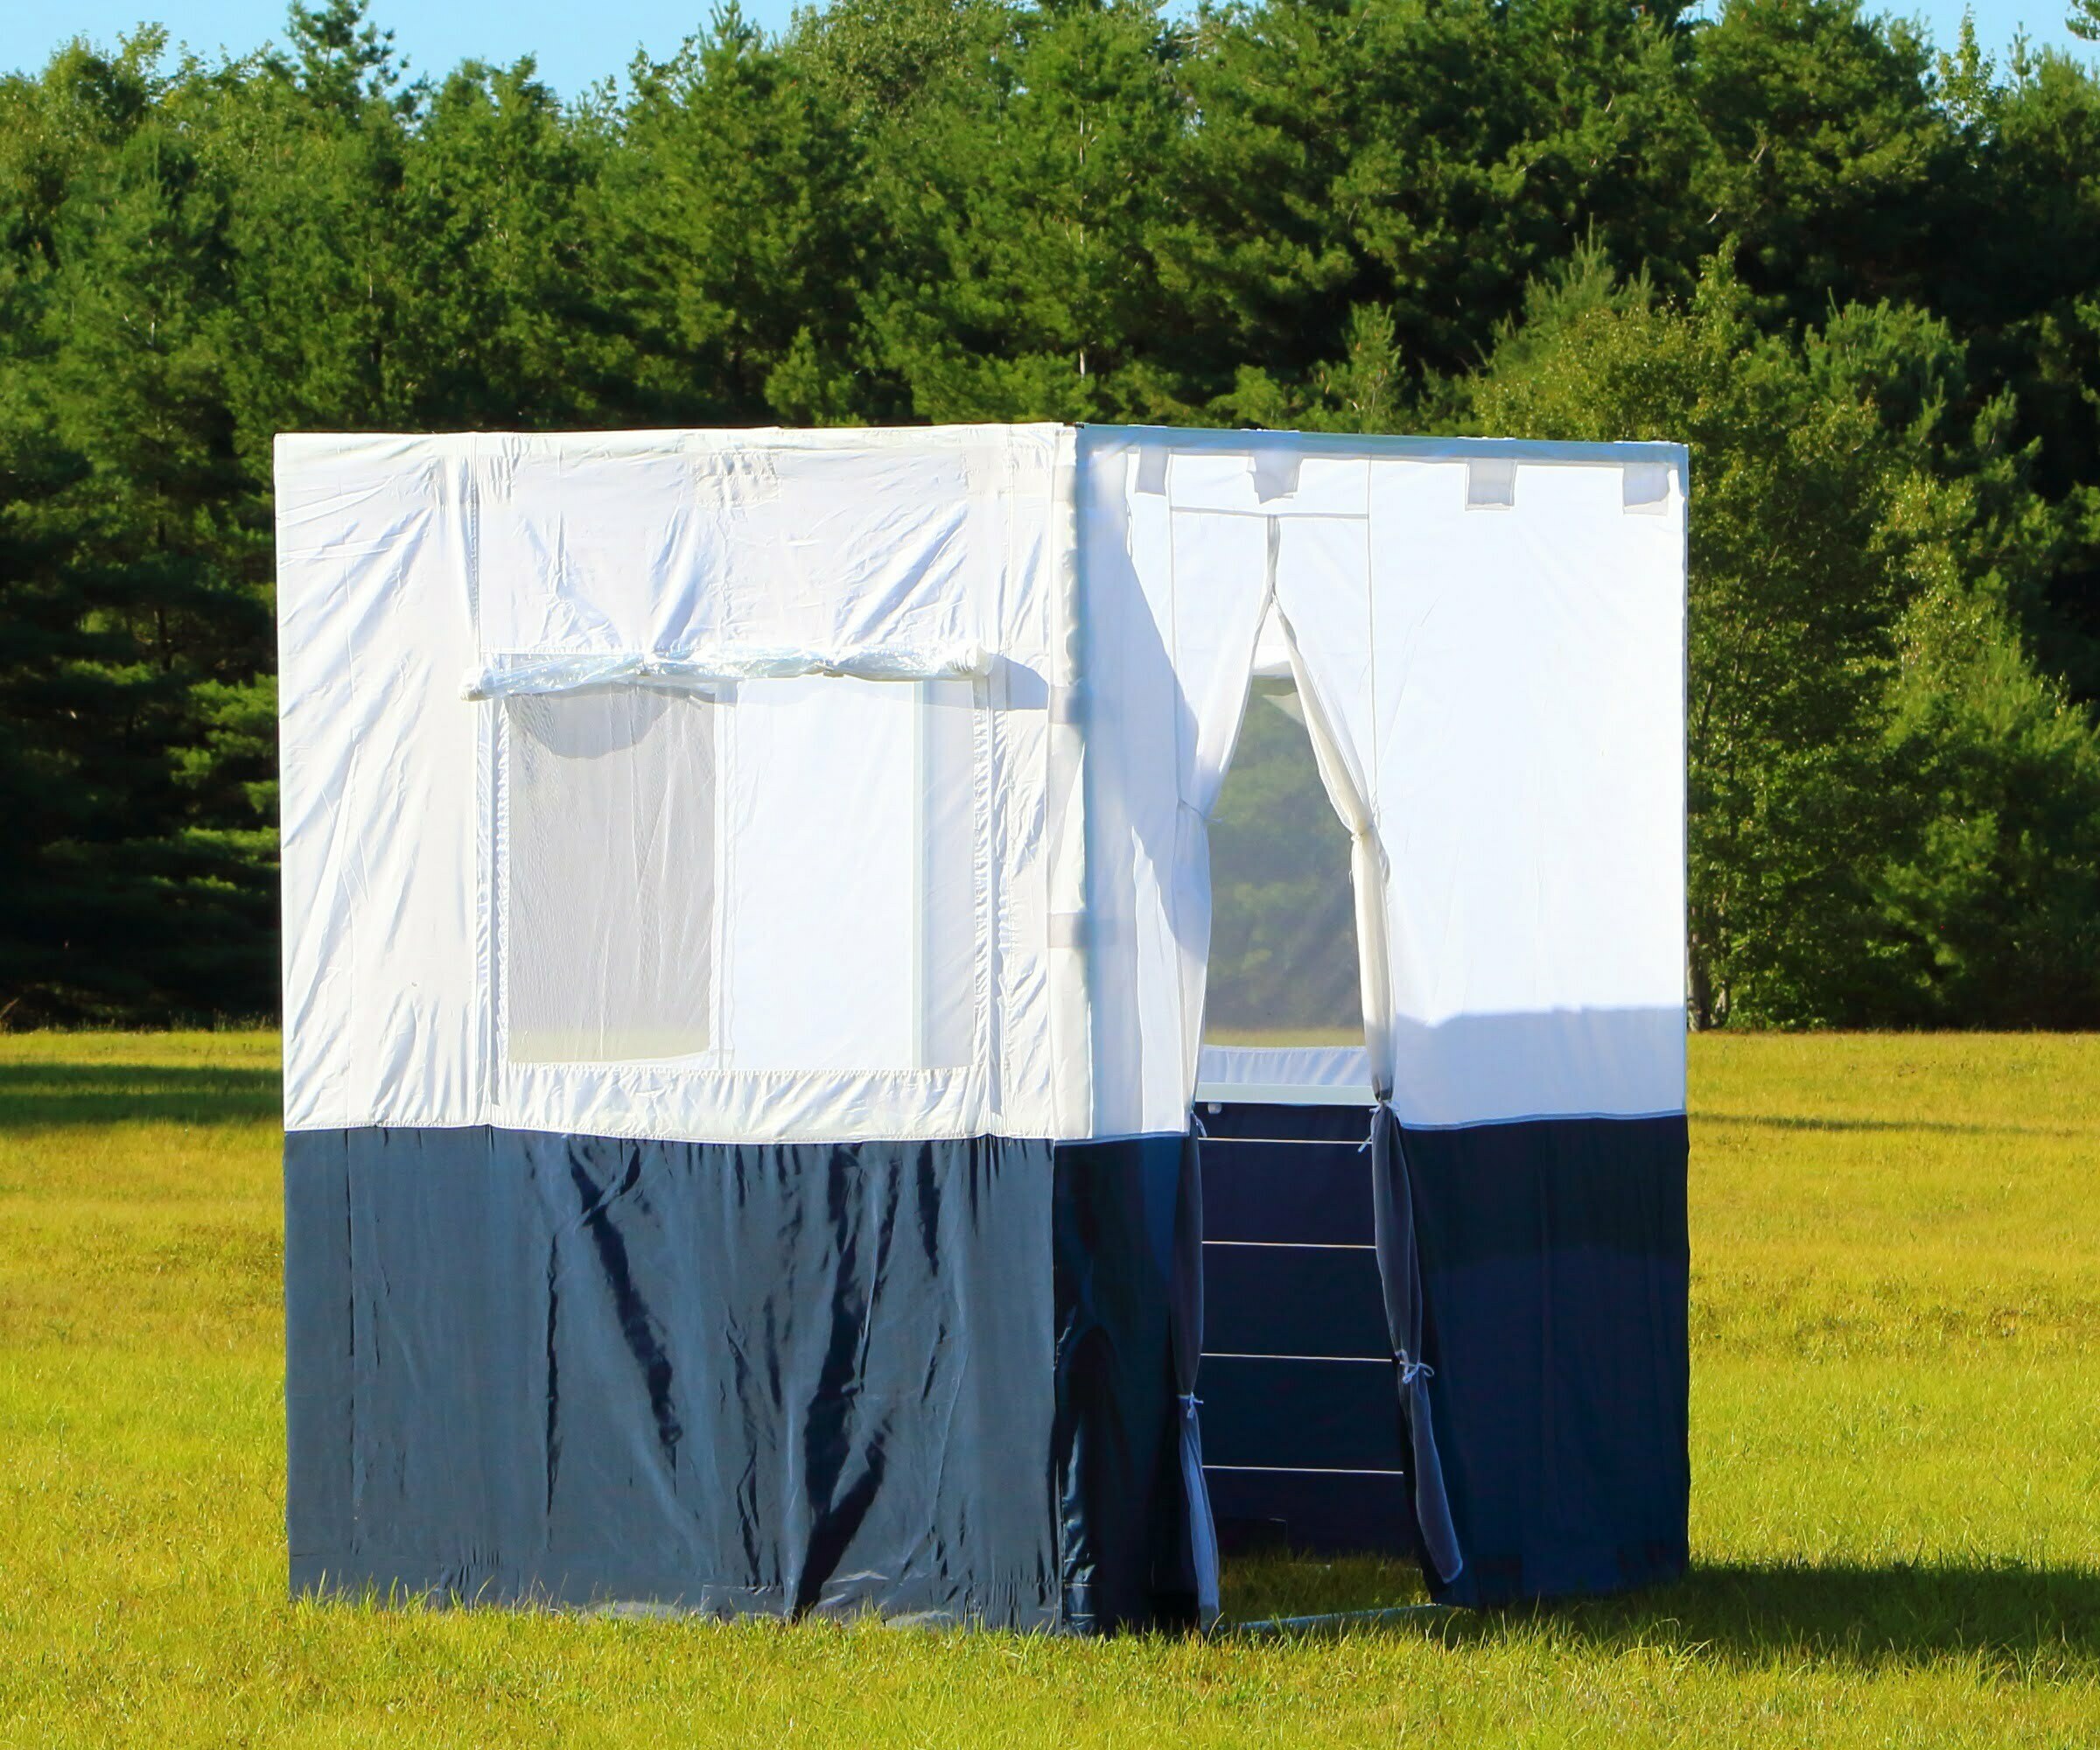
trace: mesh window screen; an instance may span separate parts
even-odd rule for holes
[[[1204,1031],[1208,1045],[1249,1046],[1362,1045],[1363,1038],[1348,835],[1325,793],[1297,691],[1288,680],[1257,679],[1209,827],[1213,911]]]
[[[517,1062],[633,1060],[690,1055],[710,1049],[716,909],[716,705],[703,696],[629,689],[511,699],[505,704],[508,832],[503,864],[507,892],[504,935],[508,1056]]]

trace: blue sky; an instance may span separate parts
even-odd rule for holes
[[[422,73],[441,73],[469,55],[502,63],[528,52],[537,56],[542,77],[566,97],[624,69],[638,48],[664,58],[708,15],[707,0],[509,0],[500,7],[463,0],[375,0],[375,21],[395,32],[396,45]],[[108,45],[147,16],[166,25],[175,39],[208,54],[221,47],[243,52],[281,32],[284,0],[0,0],[0,70],[36,68],[60,44],[77,34]],[[2091,53],[2064,32],[2062,0],[1977,0],[1974,10],[1985,47],[2000,51],[2023,24],[2034,44]],[[1890,7],[1923,17],[1937,39],[1950,43],[1963,11],[1961,0],[1935,0],[1930,5]],[[744,0],[746,14],[769,29],[787,22],[794,0]]]

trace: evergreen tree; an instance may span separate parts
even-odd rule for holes
[[[275,999],[270,446],[278,431],[1059,417],[1684,439],[1693,446],[1692,886],[1695,1006],[1702,1022],[2095,1025],[2100,1013],[2100,82],[2085,61],[2015,46],[1999,63],[1965,26],[1945,52],[1850,0],[1726,0],[1716,17],[1609,0],[1234,0],[1187,16],[1146,0],[836,0],[770,39],[731,8],[675,55],[564,106],[525,61],[412,80],[363,0],[301,1],[277,46],[234,60],[172,62],[152,29],[104,53],[74,44],[33,77],[0,77],[0,1023],[262,1012]]]

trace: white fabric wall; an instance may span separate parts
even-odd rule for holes
[[[1209,912],[1206,830],[1256,662],[1294,673],[1336,811],[1356,835],[1358,939],[1366,945],[1366,1070],[1413,1125],[1679,1110],[1683,1096],[1684,453],[1676,449],[1026,426],[899,431],[284,438],[278,452],[288,1124],[479,1124],[710,1140],[1179,1131],[1196,1082]],[[1228,1052],[1202,1070],[1272,1085],[1278,1065]]]
[[[1358,840],[1358,934],[1364,947],[1368,1069],[1407,1124],[1453,1125],[1544,1116],[1668,1113],[1683,1106],[1684,452],[1670,444],[1581,445],[1091,429],[1082,434],[1080,536],[1088,698],[1089,872],[1095,906],[1096,1127],[1104,1134],[1173,1128],[1193,1087],[1208,917],[1200,821],[1230,757],[1257,627],[1272,592],[1333,801]],[[1283,1054],[1206,1053],[1207,1092],[1242,1077],[1275,1097]]]
[[[1073,728],[1071,431],[1025,427],[829,433],[744,432],[280,439],[277,470],[284,827],[287,1126],[496,1124],[560,1131],[724,1140],[1084,1133],[1088,1109],[1076,730]],[[533,1030],[509,1048],[512,999]]]

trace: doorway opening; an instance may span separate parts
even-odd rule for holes
[[[1212,918],[1203,1040],[1206,1046],[1232,1049],[1362,1046],[1364,1040],[1349,838],[1323,787],[1298,690],[1287,673],[1255,676],[1238,740],[1209,823]]]
[[[1374,1236],[1370,1157],[1363,1152],[1370,1101],[1349,835],[1322,780],[1279,626],[1265,626],[1240,736],[1209,822],[1213,917],[1196,1116],[1202,1129],[1205,1321],[1201,1382],[1205,1474],[1223,1551],[1411,1554],[1411,1522]]]

